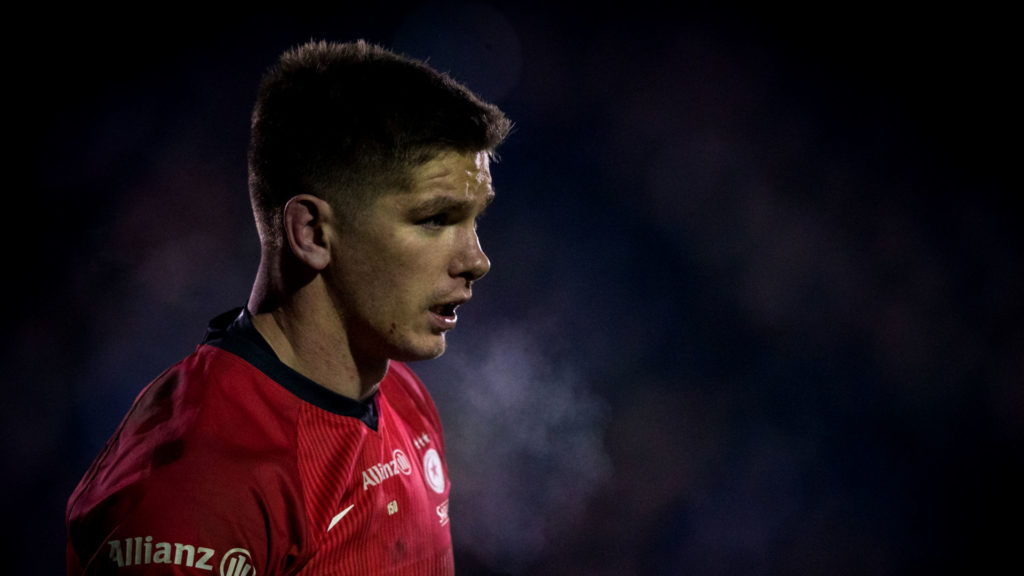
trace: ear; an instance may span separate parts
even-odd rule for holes
[[[312,269],[319,271],[325,269],[330,261],[330,230],[328,225],[332,217],[330,205],[322,199],[308,194],[303,194],[291,198],[286,204],[283,211],[284,229],[286,240],[293,255]]]

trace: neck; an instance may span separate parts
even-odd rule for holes
[[[373,395],[388,369],[388,360],[358,362],[351,346],[341,318],[334,309],[321,276],[317,276],[301,287],[289,289],[270,280],[274,276],[262,263],[247,306],[252,316],[253,325],[269,344],[281,362],[322,386],[344,396],[363,401]]]

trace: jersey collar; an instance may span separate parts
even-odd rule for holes
[[[245,306],[223,313],[210,321],[203,343],[235,354],[301,399],[320,408],[339,415],[356,418],[376,431],[378,422],[376,395],[365,403],[336,393],[318,384],[281,362],[272,348],[254,326],[249,312]]]

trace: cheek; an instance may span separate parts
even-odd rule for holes
[[[372,311],[386,322],[381,328],[389,329],[392,321],[398,321],[409,310],[427,305],[440,288],[447,271],[446,257],[449,247],[443,239],[437,238],[431,243],[416,236],[416,230],[387,237],[375,238],[373,242],[362,243],[358,246],[349,246],[352,250],[348,255],[350,264],[343,284],[360,294],[361,307]]]
[[[403,242],[397,240],[389,246],[389,250],[380,252],[381,266],[380,274],[411,289],[423,289],[425,284],[429,284],[437,281],[436,275],[446,273],[445,259],[450,250],[448,239],[439,238],[429,242],[422,239],[407,240]]]

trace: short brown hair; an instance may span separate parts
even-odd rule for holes
[[[250,196],[262,240],[279,241],[279,214],[289,198],[302,193],[313,194],[346,211],[380,190],[407,187],[412,169],[442,151],[493,153],[509,132],[512,124],[496,106],[485,102],[455,80],[418,61],[361,41],[351,43],[309,42],[285,52],[262,78],[252,118],[248,159]]]

